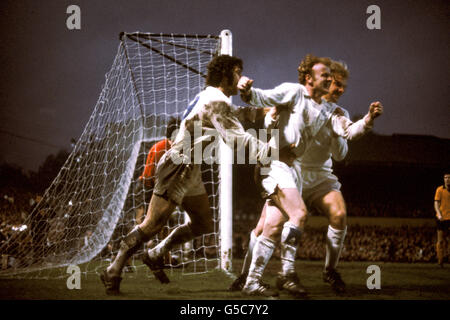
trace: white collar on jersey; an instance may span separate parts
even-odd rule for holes
[[[226,101],[229,104],[231,104],[231,98],[226,96],[221,90],[216,87],[211,86],[207,86],[205,89],[206,92],[213,94],[220,94],[222,99]]]

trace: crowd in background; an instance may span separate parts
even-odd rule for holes
[[[412,227],[408,226],[394,227],[385,227],[370,225],[351,225],[348,228],[341,257],[341,261],[373,261],[396,262],[436,262],[435,244],[436,230],[434,227]],[[310,260],[323,260],[325,256],[325,236],[327,231],[326,227],[319,228],[306,227],[305,231],[302,236],[301,242],[297,253],[299,259]],[[248,241],[249,232],[234,232],[234,257],[241,258],[245,257],[245,252]],[[273,255],[279,258],[279,250],[278,247]],[[449,237],[446,241],[450,241]]]
[[[435,244],[436,240],[436,228],[432,226],[420,226],[414,227],[405,225],[396,227],[390,226],[368,225],[352,225],[348,228],[341,259],[345,261],[380,261],[403,262],[436,262]],[[408,208],[408,202],[373,202],[365,201],[347,202],[348,217],[373,217],[396,218],[421,218],[434,219],[434,213],[432,205],[428,208]],[[237,199],[233,228],[234,238],[234,256],[239,257],[244,257],[250,229],[256,226],[263,205],[262,201],[251,198]],[[298,257],[307,260],[320,260],[325,258],[325,238],[328,227],[311,227],[307,225],[301,241]],[[320,214],[312,210],[310,214],[314,216]],[[450,244],[450,238],[448,234],[446,239]]]
[[[435,253],[436,229],[432,227],[391,227],[352,225],[348,230],[342,257],[342,261],[381,261],[404,262],[435,262]],[[21,192],[12,188],[5,188],[0,191],[0,240],[2,244],[16,233],[29,231],[24,226],[39,197],[38,195],[28,192]],[[238,258],[243,257],[248,239],[248,233],[256,224],[263,204],[261,200],[248,197],[236,201],[234,213],[234,256]],[[387,203],[357,202],[348,202],[348,215],[363,217],[410,217],[433,218],[433,211],[419,208],[414,212],[402,210],[401,204]],[[324,258],[325,250],[325,228],[317,228],[307,227],[302,239],[301,248],[298,252],[301,259],[316,260]],[[22,237],[28,241],[31,237]]]
[[[28,192],[22,192],[18,191],[13,188],[6,188],[1,190],[0,197],[1,195],[0,204],[0,242],[3,243],[7,239],[14,235],[14,233],[27,231],[23,228],[24,223],[35,206],[38,195]]]

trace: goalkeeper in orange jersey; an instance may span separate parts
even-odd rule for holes
[[[176,207],[181,205],[189,215],[190,221],[177,227],[163,241],[143,255],[143,261],[154,273],[158,280],[164,283],[169,281],[163,270],[163,257],[172,247],[179,245],[201,235],[211,233],[214,229],[212,216],[207,192],[202,181],[200,168],[203,158],[203,154],[212,148],[207,148],[221,136],[229,146],[237,140],[239,145],[253,147],[257,160],[266,162],[277,145],[274,138],[267,143],[263,143],[248,132],[245,132],[232,107],[230,97],[238,93],[243,65],[242,60],[233,56],[222,55],[214,58],[209,62],[206,83],[206,88],[197,95],[186,110],[177,135],[170,149],[163,156],[159,162],[156,171],[156,181],[149,207],[144,221],[136,227],[122,240],[118,254],[112,263],[101,275],[101,279],[106,289],[106,294],[119,294],[122,270],[126,262],[140,247],[143,243],[148,241],[161,230]]]
[[[166,138],[157,142],[151,147],[146,159],[146,163],[143,172],[139,177],[134,190],[135,196],[143,192],[143,197],[139,197],[142,199],[141,203],[137,206],[135,214],[135,221],[137,225],[143,222],[146,210],[150,201],[155,183],[155,173],[157,164],[164,154],[170,149],[173,139],[173,135],[178,130],[180,119],[173,117],[168,120],[166,131]],[[126,272],[132,271],[131,264],[131,256],[128,260],[124,270]],[[158,236],[163,239],[167,235],[166,230],[162,230]]]
[[[166,138],[159,141],[152,146],[147,156],[145,167],[141,175],[138,179],[138,183],[136,184],[135,193],[137,194],[143,191],[144,193],[144,204],[138,207],[136,211],[136,215],[135,219],[137,224],[142,223],[145,215],[145,210],[150,201],[155,182],[155,177],[156,167],[159,161],[162,157],[171,147],[176,130],[178,129],[180,120],[178,118],[172,117],[168,122],[166,130]]]
[[[444,185],[439,186],[436,191],[434,199],[434,208],[436,213],[437,233],[437,238],[436,249],[438,261],[438,264],[443,267],[444,260],[446,248],[446,243],[444,235],[449,230],[450,226],[450,190],[449,192],[450,184],[450,173],[446,173],[444,176]]]

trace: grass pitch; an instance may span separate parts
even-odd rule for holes
[[[0,300],[6,300],[245,300],[250,299],[239,292],[229,292],[228,288],[232,281],[230,277],[221,271],[215,270],[206,273],[194,275],[183,275],[180,269],[166,270],[172,282],[164,285],[159,283],[137,259],[136,269],[135,273],[124,273],[121,287],[121,296],[106,296],[98,275],[94,272],[90,272],[81,276],[81,289],[68,289],[66,284],[69,274],[64,278],[47,280],[37,279],[0,279]],[[369,262],[341,262],[339,269],[343,278],[347,285],[347,294],[338,297],[331,291],[330,286],[322,281],[323,261],[298,261],[298,271],[302,282],[309,292],[309,300],[450,300],[450,266],[440,267],[436,264],[420,264]],[[378,265],[381,270],[381,289],[368,289],[366,283],[371,274],[366,273],[369,265]],[[267,267],[264,281],[274,285],[277,272],[280,267],[280,261],[272,260]],[[235,260],[233,266],[235,270],[240,270],[242,260]],[[280,292],[280,300],[292,300],[290,296],[285,293]],[[98,273],[104,266],[98,265],[96,269]]]

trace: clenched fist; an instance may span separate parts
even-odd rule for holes
[[[383,113],[383,108],[382,104],[378,101],[376,102],[372,102],[369,107],[369,114],[370,118],[372,121]]]
[[[250,89],[254,81],[251,79],[245,76],[242,76],[239,81],[237,86],[240,91],[243,92],[248,92]]]
[[[241,98],[243,101],[248,103],[249,102],[251,97],[250,94],[250,90],[254,81],[251,79],[245,76],[242,76],[239,81],[237,87],[240,91],[240,94]]]

